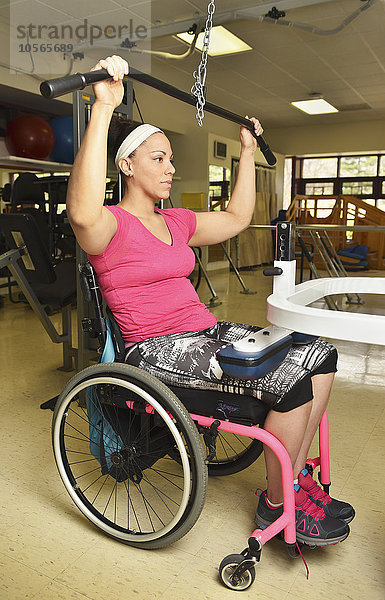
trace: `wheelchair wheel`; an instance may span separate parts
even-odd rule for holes
[[[147,373],[133,366],[117,363],[105,363],[86,368],[71,379],[58,399],[54,412],[52,434],[55,459],[64,484],[73,501],[85,516],[108,535],[122,542],[138,547],[159,548],[175,542],[188,532],[197,520],[203,507],[207,486],[207,469],[204,463],[205,455],[197,429],[186,410],[172,392],[162,383]]]
[[[261,441],[253,438],[249,438],[228,432],[219,431],[216,444],[216,455],[208,465],[208,474],[211,476],[218,476],[234,474],[248,467],[260,456],[263,451],[263,445]]]

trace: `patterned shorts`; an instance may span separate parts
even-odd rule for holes
[[[136,343],[127,350],[126,362],[147,371],[169,386],[225,392],[253,396],[279,412],[286,412],[313,399],[311,377],[316,374],[336,372],[337,353],[334,347],[326,341],[318,339],[308,344],[293,345],[283,362],[273,371],[258,379],[240,379],[227,376],[222,370],[216,356],[217,351],[231,343],[259,330],[259,327],[229,322],[219,322],[211,328],[199,332],[173,334],[152,338]]]

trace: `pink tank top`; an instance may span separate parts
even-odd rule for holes
[[[120,327],[124,340],[130,344],[152,337],[175,333],[198,331],[211,327],[218,321],[201,301],[187,276],[194,270],[195,258],[193,251],[187,244],[196,229],[196,217],[194,212],[186,209],[156,209],[166,221],[173,242],[170,246],[156,237],[144,226],[138,218],[117,205],[107,207],[114,215],[118,223],[117,232],[104,252],[99,255],[87,255],[95,270],[101,290],[106,301]]]

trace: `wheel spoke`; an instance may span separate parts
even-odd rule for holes
[[[108,476],[106,475],[103,482],[92,502],[92,505],[94,505],[96,500],[98,497],[101,491],[106,483],[108,479]]]

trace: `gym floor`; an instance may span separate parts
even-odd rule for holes
[[[254,528],[253,519],[257,501],[254,491],[265,486],[264,463],[261,459],[242,473],[222,478],[210,478],[207,500],[200,518],[190,533],[171,547],[156,551],[146,551],[123,545],[107,537],[88,522],[71,502],[57,472],[51,449],[50,429],[52,412],[39,410],[40,403],[57,394],[71,375],[57,370],[61,362],[61,347],[52,344],[35,315],[25,304],[11,304],[7,298],[0,312],[1,418],[0,475],[1,526],[0,535],[0,599],[15,600],[37,598],[41,600],[107,600],[122,598],[212,600],[235,597],[236,593],[225,588],[218,582],[217,567],[226,554],[241,552]],[[332,496],[352,502],[357,516],[351,524],[351,534],[343,544],[303,552],[311,572],[307,582],[303,561],[288,558],[283,542],[274,539],[264,547],[254,583],[241,597],[262,600],[292,600],[300,598],[351,600],[383,600],[385,593],[384,559],[385,555],[385,483],[381,461],[385,448],[385,381],[384,374],[385,346],[334,341],[341,357],[329,409],[331,440]],[[266,325],[266,297],[270,292],[271,281],[258,270],[241,274],[250,290],[258,290],[258,295],[243,295],[234,274],[220,273],[212,275],[212,282],[223,304],[212,309],[218,318]],[[385,314],[379,297],[366,297],[365,310]],[[208,302],[209,292],[202,282],[201,298]]]

